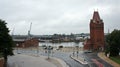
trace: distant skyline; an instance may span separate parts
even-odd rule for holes
[[[68,34],[72,33],[76,34],[81,33],[89,33],[89,27],[90,19],[92,19],[94,10],[95,11],[98,11],[101,19],[103,19],[104,25],[104,32],[107,33],[109,28],[110,32],[114,30],[115,29],[120,29],[120,0],[114,0],[116,1],[110,0],[0,0],[0,9],[1,7],[0,14],[0,19],[5,20],[7,23],[7,27],[8,27],[10,31],[10,35],[14,29],[14,34],[23,35],[27,35],[30,27],[30,23],[32,22],[31,34],[38,35],[49,35],[57,33],[58,34]]]

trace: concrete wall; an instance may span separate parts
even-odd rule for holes
[[[4,62],[3,58],[0,58],[0,67],[3,67]]]

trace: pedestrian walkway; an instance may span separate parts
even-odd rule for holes
[[[98,53],[98,56],[105,61],[115,67],[120,67],[120,64],[118,64],[107,57],[105,55],[103,52],[99,52],[101,53]]]
[[[48,60],[47,57],[43,56],[32,56],[20,54],[15,54],[15,56],[9,56],[8,59],[8,67],[67,67],[64,62],[56,58],[57,59],[53,58],[52,58]]]
[[[78,62],[82,64],[88,64],[86,60],[85,62],[85,59],[79,56],[76,56],[70,55],[71,58]]]

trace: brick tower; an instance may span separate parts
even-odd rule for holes
[[[100,17],[98,11],[94,11],[93,16],[93,17],[90,21],[90,35],[91,49],[94,50],[104,50],[104,25],[103,21]]]

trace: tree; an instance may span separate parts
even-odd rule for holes
[[[107,36],[106,38],[107,44],[108,42],[107,49],[106,48],[107,52],[110,52],[110,56],[118,56],[120,51],[120,30],[116,30],[116,28],[113,32],[108,35]]]
[[[13,45],[13,41],[11,36],[9,35],[9,31],[7,27],[6,26],[7,23],[4,21],[0,19],[0,53],[4,54],[3,53],[4,51],[2,50],[7,49],[8,50],[7,55],[13,55],[12,49]]]

